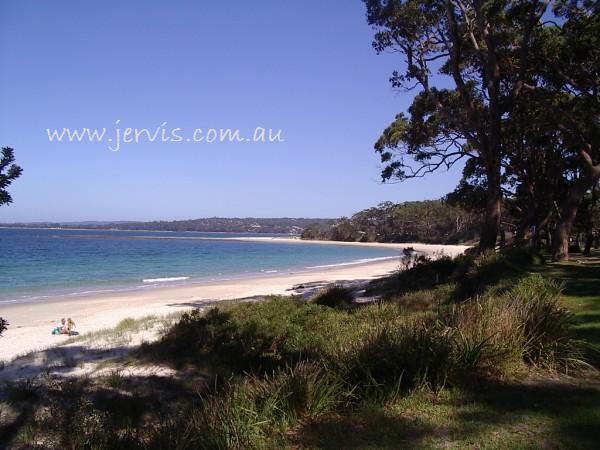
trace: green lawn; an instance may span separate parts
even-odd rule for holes
[[[452,448],[518,449],[527,448],[591,449],[598,448],[600,427],[600,389],[561,382],[536,382],[479,386],[471,391],[452,389],[443,390],[437,394],[422,392],[415,393],[386,408],[365,409],[351,416],[331,417],[314,424],[307,425],[295,433],[293,441],[302,448],[344,449]]]
[[[600,367],[600,254],[597,254],[587,259],[576,255],[571,262],[555,263],[540,266],[539,271],[546,276],[559,280],[564,283],[564,295],[567,306],[575,313],[577,322],[576,329],[579,336],[592,346],[589,356],[590,360],[598,367]]]
[[[436,394],[429,392],[416,392],[383,409],[377,408],[362,410],[351,416],[329,418],[320,422],[307,425],[296,432],[294,440],[299,447],[328,449],[465,448],[505,449],[510,448],[557,448],[562,449],[583,448],[600,449],[600,380],[594,377],[590,379],[574,379],[561,376],[540,378],[533,375],[522,381],[488,384],[475,384],[469,389],[463,388],[445,389]],[[600,257],[582,258],[576,256],[573,261],[535,266],[534,271],[563,282],[565,305],[575,313],[577,336],[590,344],[589,361],[600,368]]]

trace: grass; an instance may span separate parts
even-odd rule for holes
[[[157,329],[159,333],[166,331],[174,323],[179,320],[182,314],[178,312],[163,316],[150,315],[135,319],[130,317],[123,319],[115,326],[111,328],[105,328],[81,335],[68,338],[70,343],[85,342],[99,342],[103,341],[113,346],[128,345],[131,341],[133,335],[142,331],[148,331],[153,329]]]
[[[370,408],[360,409],[349,414],[328,417],[297,429],[293,437],[293,443],[301,448],[344,449],[451,448],[515,449],[564,448],[592,449],[598,447],[597,426],[600,421],[600,394],[598,390],[585,387],[554,385],[535,385],[507,383],[479,386],[477,390],[450,388],[435,393],[425,390],[417,391],[384,408]]]
[[[564,301],[574,313],[576,335],[592,346],[587,357],[600,368],[600,256],[597,251],[591,258],[577,257],[572,261],[557,263],[537,268],[537,272],[554,279],[562,282],[564,286]]]
[[[319,305],[346,310],[350,309],[353,305],[354,297],[352,290],[351,290],[342,286],[335,285],[324,289],[314,295],[309,302]]]
[[[226,303],[205,313],[188,312],[167,329],[159,342],[143,345],[132,358],[140,361],[166,363],[179,370],[177,378],[126,376],[118,370],[94,379],[64,380],[49,378],[31,388],[15,386],[4,392],[14,400],[3,402],[0,442],[16,448],[31,448],[33,442],[43,442],[43,448],[222,449],[241,448],[598,448],[597,430],[600,426],[600,381],[584,360],[600,348],[600,260],[545,265],[527,252],[508,255],[487,255],[476,260],[465,258],[432,262],[420,261],[408,272],[371,284],[370,291],[382,293],[383,301],[368,305],[353,305],[350,292],[333,287],[307,302],[295,297],[273,297],[260,302]],[[156,325],[155,317],[139,321],[128,319],[100,336],[117,336]],[[420,284],[429,279],[426,290]]]

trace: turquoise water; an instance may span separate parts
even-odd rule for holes
[[[92,294],[105,291],[152,288],[152,287],[249,276],[257,274],[273,274],[312,269],[316,267],[342,265],[371,259],[397,257],[398,251],[370,247],[293,243],[227,241],[218,238],[231,237],[266,236],[247,234],[144,232],[132,231],[25,229],[7,229],[0,229],[0,305],[15,302],[41,301],[48,296]]]

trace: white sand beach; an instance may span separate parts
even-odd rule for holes
[[[0,361],[9,361],[17,356],[68,342],[69,337],[51,335],[51,330],[62,317],[71,317],[77,323],[77,331],[82,334],[113,326],[125,318],[138,318],[150,315],[165,315],[175,312],[209,305],[221,300],[250,297],[273,294],[295,294],[294,286],[310,283],[320,285],[335,282],[372,279],[383,276],[400,268],[400,259],[387,259],[356,264],[332,266],[291,273],[275,274],[230,280],[196,283],[173,287],[157,287],[152,289],[107,293],[88,296],[50,298],[36,302],[1,306],[0,315],[9,321],[10,325],[0,339]],[[318,241],[322,244],[376,246],[397,249],[400,255],[403,248],[410,247],[433,257],[440,254],[454,256],[465,251],[467,246],[434,245],[414,244],[346,243]],[[302,241],[291,238],[234,238],[239,239],[270,242],[295,242],[299,245],[309,245],[317,241]]]

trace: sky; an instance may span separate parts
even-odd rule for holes
[[[460,175],[460,167],[422,179],[392,184],[380,183],[380,161],[372,145],[398,112],[407,110],[413,94],[394,91],[388,81],[391,71],[404,65],[400,54],[377,55],[371,45],[373,31],[366,22],[365,7],[360,0],[307,0],[300,2],[230,0],[226,2],[145,0],[86,2],[71,0],[0,1],[0,145],[13,147],[24,174],[9,189],[15,203],[0,207],[0,222],[119,220],[169,220],[208,217],[340,217],[387,200],[395,202],[439,198],[454,188]],[[187,142],[195,129],[239,129],[243,140],[257,129],[280,130],[281,142]],[[117,129],[158,129],[178,129],[182,142],[156,140],[124,143],[115,152]],[[50,142],[47,129],[107,128],[105,139],[113,135],[113,142]]]

